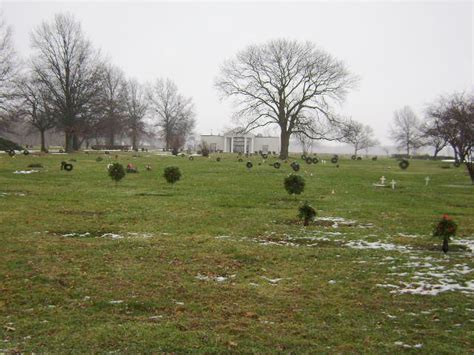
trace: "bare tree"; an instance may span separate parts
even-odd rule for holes
[[[176,152],[183,147],[187,137],[192,131],[195,125],[194,112],[194,105],[191,98],[187,98],[178,93],[177,85],[169,79],[166,80],[158,79],[150,90],[149,95],[150,107],[152,115],[156,118],[160,133],[165,143],[165,150],[171,149]]]
[[[126,128],[128,131],[132,144],[132,150],[138,150],[138,142],[141,134],[145,133],[145,124],[144,120],[147,114],[148,106],[145,90],[136,80],[130,80],[126,82],[124,89],[124,101],[126,110],[125,113],[125,119],[124,123]]]
[[[448,143],[447,139],[442,134],[439,129],[440,123],[439,119],[431,117],[428,117],[428,120],[422,124],[421,129],[421,137],[424,143],[424,145],[433,147],[434,149],[433,157],[436,158],[439,153]]]
[[[17,82],[16,91],[17,105],[15,109],[16,115],[40,133],[41,151],[43,152],[47,151],[45,140],[45,132],[56,126],[56,120],[55,113],[51,104],[51,98],[49,92],[39,79],[30,73],[28,76],[26,76]]]
[[[81,142],[81,136],[85,137],[90,129],[88,122],[96,111],[92,106],[100,92],[103,67],[100,63],[99,54],[93,49],[91,44],[83,35],[80,23],[70,15],[58,14],[51,23],[44,22],[31,34],[32,46],[36,53],[32,61],[34,69],[42,83],[47,88],[51,95],[54,108],[58,113],[58,127],[65,132],[65,147],[68,152],[79,149]]]
[[[0,132],[7,130],[12,117],[11,112],[11,104],[14,98],[15,88],[15,79],[18,73],[18,60],[13,45],[11,27],[6,24],[1,13],[0,14]]]
[[[124,96],[125,79],[122,71],[118,68],[109,64],[104,66],[104,70],[101,87],[99,104],[101,111],[101,117],[97,128],[106,138],[107,144],[111,146],[115,145],[115,140],[116,136],[122,133],[125,123],[125,109],[126,111]]]
[[[468,170],[472,182],[474,185],[474,171],[473,160],[474,138],[474,96],[461,93],[456,93],[447,97],[441,97],[430,106],[427,111],[428,117],[432,118],[436,125],[436,134],[444,138],[453,149],[455,151],[456,159],[461,162],[464,162]]]
[[[351,120],[346,124],[342,128],[343,132],[341,141],[349,144],[353,145],[354,149],[354,155],[357,156],[358,152],[363,149],[367,150],[372,147],[373,147],[380,143],[374,137],[373,129],[369,126],[353,120]]]
[[[419,120],[413,111],[409,106],[406,106],[401,109],[394,112],[393,125],[390,130],[391,137],[397,144],[398,149],[406,149],[406,154],[409,158],[411,151],[415,150],[423,146],[420,129],[420,122]]]
[[[310,42],[302,43],[279,38],[258,46],[252,45],[237,54],[235,58],[224,63],[219,77],[216,81],[216,87],[226,97],[234,97],[238,111],[235,115],[237,119],[245,121],[245,130],[250,130],[269,125],[279,125],[281,132],[281,147],[280,158],[286,159],[288,155],[289,140],[292,134],[302,134],[317,140],[330,140],[340,138],[332,136],[333,130],[332,124],[336,122],[336,117],[332,111],[333,104],[344,99],[348,91],[356,83],[356,78],[349,73],[344,64]]]
[[[307,155],[311,151],[313,146],[314,140],[304,134],[300,133],[298,133],[297,132],[296,137],[302,148],[303,154]]]

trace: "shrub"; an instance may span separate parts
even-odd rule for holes
[[[164,177],[168,183],[173,184],[181,179],[181,172],[179,168],[174,166],[170,166],[172,167],[166,167],[164,170]]]
[[[200,146],[201,153],[203,157],[208,157],[210,152],[209,149],[209,148],[206,142],[202,142]]]
[[[112,163],[109,167],[108,171],[108,175],[116,182],[116,185],[125,175],[125,170],[122,164],[115,162],[117,163]]]
[[[441,237],[443,239],[443,243],[442,250],[446,253],[448,252],[449,246],[448,247],[449,238],[455,235],[457,228],[457,224],[446,214],[444,214],[441,219],[436,225],[433,232],[433,236],[437,237]]]
[[[100,162],[104,159],[102,157],[98,156],[96,159],[97,162]]]
[[[284,186],[286,190],[290,195],[295,194],[300,194],[304,191],[305,183],[304,178],[298,175],[290,174],[289,176],[285,178],[284,182]]]
[[[310,221],[314,219],[316,215],[316,212],[314,208],[306,201],[298,208],[299,214],[299,218],[304,220],[304,226],[308,225]]]

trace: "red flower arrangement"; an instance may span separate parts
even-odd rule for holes
[[[442,250],[447,254],[449,238],[455,235],[457,229],[457,225],[448,214],[443,214],[441,220],[437,223],[433,232],[433,236],[439,237],[443,237],[443,245]]]

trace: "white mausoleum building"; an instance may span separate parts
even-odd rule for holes
[[[260,152],[265,153],[274,152],[278,154],[280,153],[280,137],[264,136],[259,134],[255,135],[250,133],[241,134],[239,129],[234,129],[222,135],[201,135],[201,141],[207,144],[211,152],[220,152],[218,151],[233,153],[251,153]]]

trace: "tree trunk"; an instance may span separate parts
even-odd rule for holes
[[[82,142],[80,140],[77,134],[78,133],[73,133],[72,142],[73,140],[73,151],[78,151],[80,148]]]
[[[282,129],[281,134],[280,140],[281,144],[280,150],[280,154],[279,158],[283,160],[287,159],[288,157],[289,145],[290,133]]]
[[[465,164],[467,168],[469,175],[471,179],[471,182],[474,186],[474,164],[473,162],[469,162],[468,159],[465,159]]]
[[[68,153],[73,152],[73,134],[68,131],[65,131],[65,151]]]
[[[40,130],[40,136],[41,148],[41,152],[46,152],[45,141],[45,132],[44,130]]]
[[[449,237],[445,237],[447,236],[443,237],[443,244],[442,249],[444,253],[447,253],[449,249],[448,243],[449,239]]]
[[[114,129],[110,129],[109,135],[108,142],[109,145],[113,146],[115,142],[115,134]]]
[[[136,151],[138,150],[137,143],[137,135],[135,131],[133,131],[132,134],[132,150]]]
[[[407,158],[411,157],[410,156],[410,146],[411,145],[407,144]]]

